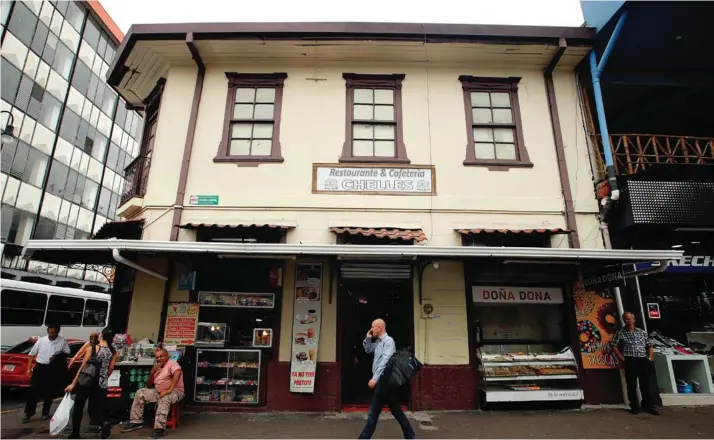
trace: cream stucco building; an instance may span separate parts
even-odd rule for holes
[[[109,72],[109,82],[132,105],[145,111],[141,156],[127,168],[128,185],[119,211],[127,221],[99,238],[76,246],[73,258],[38,241],[28,245],[35,257],[108,260],[113,249],[137,269],[125,275],[128,300],[115,297],[114,316],[134,338],[163,339],[168,304],[188,301],[202,303],[199,320],[228,325],[231,330],[223,347],[233,350],[250,344],[252,326],[270,328],[271,346],[261,348],[260,389],[243,401],[273,409],[337,409],[363,400],[361,340],[372,318],[386,316],[389,333],[401,338],[427,366],[410,392],[412,407],[450,409],[477,408],[483,381],[478,369],[481,338],[512,340],[511,351],[549,351],[577,344],[571,289],[584,266],[668,256],[605,251],[574,68],[589,51],[594,32],[589,28],[385,24],[237,24],[135,25],[127,35]],[[546,323],[532,319],[548,301],[520,300],[493,337],[478,306],[492,307],[471,294],[484,285],[504,290],[560,292]],[[246,292],[272,297],[267,311],[235,305]],[[583,375],[563,388],[579,390],[573,401],[587,399],[588,378]],[[194,368],[209,349],[186,348],[185,361]],[[208,299],[208,292],[232,292],[233,309],[219,307],[225,300]],[[141,226],[141,241],[122,240],[121,228]],[[211,400],[196,383],[190,399]],[[312,377],[303,389],[293,378]],[[191,380],[204,380],[199,367]]]

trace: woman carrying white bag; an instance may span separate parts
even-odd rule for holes
[[[111,344],[115,333],[110,328],[104,328],[100,334],[98,346],[92,345],[85,355],[82,365],[73,381],[65,390],[69,393],[75,391],[76,401],[71,415],[72,423],[72,432],[68,438],[75,439],[80,438],[80,428],[86,401],[92,396],[94,405],[100,406],[96,410],[97,418],[96,422],[101,426],[101,439],[109,438],[110,432],[110,425],[104,421],[104,407],[106,402],[108,379],[114,369],[115,359],[115,351]]]
[[[50,435],[54,436],[58,435],[62,432],[69,422],[74,404],[74,397],[71,393],[66,393],[63,399],[50,420]]]

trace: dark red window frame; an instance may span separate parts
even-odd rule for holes
[[[410,164],[403,138],[403,118],[401,89],[405,74],[365,74],[343,73],[343,77],[346,81],[345,140],[339,162],[368,163],[389,163]],[[395,156],[391,157],[369,156],[353,156],[353,125],[360,123],[372,125],[386,124],[393,125],[395,129],[394,139],[395,145]],[[367,120],[363,121],[354,119],[354,88],[390,89],[394,92],[394,121],[390,122]]]
[[[487,77],[478,77],[462,75],[458,78],[462,85],[468,144],[466,150],[466,156],[463,164],[469,166],[484,166],[494,170],[505,170],[515,167],[533,167],[526,148],[523,135],[518,94],[518,85],[521,79],[520,77],[497,78]],[[498,159],[484,159],[476,157],[473,129],[480,127],[503,128],[513,128],[515,133],[514,137],[516,153],[516,160]],[[505,92],[509,93],[513,120],[512,124],[480,123],[474,123],[473,117],[471,96],[471,92]]]
[[[247,73],[225,72],[228,81],[228,85],[222,138],[214,162],[243,163],[251,163],[255,164],[266,163],[282,163],[284,160],[281,153],[280,134],[284,81],[287,77],[287,73],[280,72],[263,74],[259,73]],[[230,155],[231,127],[233,123],[261,121],[266,122],[268,120],[248,119],[233,119],[236,90],[241,87],[250,88],[275,88],[274,108],[272,121],[273,125],[271,154],[265,156],[243,155]]]

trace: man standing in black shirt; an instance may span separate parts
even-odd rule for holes
[[[643,409],[650,414],[659,415],[658,411],[654,408],[654,399],[651,392],[650,375],[651,364],[654,354],[654,350],[647,334],[644,330],[635,327],[635,316],[628,312],[622,315],[626,326],[617,332],[612,341],[613,351],[619,362],[620,368],[624,366],[627,386],[627,392],[632,414],[639,414]],[[637,393],[638,380],[642,397],[641,406]]]

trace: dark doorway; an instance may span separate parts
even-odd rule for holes
[[[372,392],[367,386],[372,374],[373,355],[365,353],[362,343],[374,319],[381,318],[386,321],[388,334],[395,340],[397,348],[413,346],[413,291],[411,279],[394,280],[382,279],[340,280],[339,294],[341,338],[342,374],[342,401],[344,405],[361,407],[371,402]],[[409,404],[409,390],[405,389],[402,398],[403,404]]]

